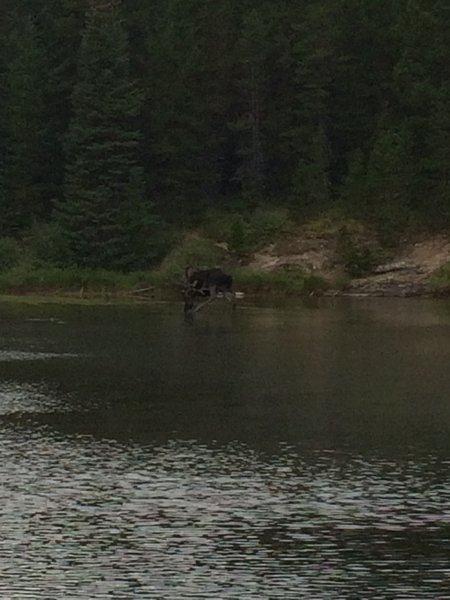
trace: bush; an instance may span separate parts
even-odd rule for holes
[[[211,240],[193,235],[187,235],[181,243],[181,244],[175,247],[166,257],[161,264],[160,271],[168,280],[179,280],[187,266],[191,265],[198,268],[205,267],[206,268],[224,264],[227,254],[226,249]]]
[[[238,214],[234,219],[231,228],[228,240],[227,241],[230,252],[239,257],[244,256],[251,251],[253,247],[251,229],[247,221]]]
[[[245,214],[231,213],[215,210],[208,211],[202,228],[204,235],[213,239],[226,242],[231,253],[239,257],[245,256],[253,251],[259,246],[274,240],[276,236],[287,229],[290,223],[289,211],[281,208],[258,208],[251,213]]]
[[[20,256],[20,252],[18,243],[14,239],[10,238],[0,238],[0,270],[6,270],[10,269],[15,266],[19,262]]]
[[[326,237],[333,237],[342,233],[343,230],[353,237],[360,237],[367,234],[367,226],[362,223],[362,222],[344,215],[339,209],[334,209],[322,214],[321,216],[308,223],[308,229],[317,236]]]
[[[430,283],[433,290],[436,294],[446,296],[450,295],[450,261],[437,269],[432,275]]]
[[[57,224],[37,224],[32,227],[26,243],[31,256],[31,262],[36,266],[62,266],[69,263],[69,253],[66,240],[62,231]]]
[[[336,251],[339,258],[342,262],[346,273],[351,277],[356,278],[364,277],[372,272],[379,261],[377,254],[374,249],[367,245],[362,243],[357,243],[345,226],[340,229],[337,241]]]
[[[219,241],[220,242],[228,242],[230,237],[231,233],[236,217],[241,217],[235,213],[217,209],[209,209],[204,216],[201,227],[202,234],[207,238]]]
[[[289,211],[281,208],[267,209],[263,209],[259,208],[254,211],[250,219],[250,227],[255,243],[266,242],[273,241],[274,237],[286,230],[290,223]]]

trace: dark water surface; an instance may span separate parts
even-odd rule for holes
[[[450,599],[450,305],[443,302],[405,300],[328,300],[311,307],[255,308],[242,306],[235,314],[221,304],[186,324],[178,306],[98,307],[0,305],[0,597],[11,599],[219,599],[223,600],[260,599],[394,599],[403,600]]]

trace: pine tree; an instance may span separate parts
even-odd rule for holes
[[[328,141],[324,125],[319,123],[310,143],[310,148],[309,156],[299,161],[296,172],[293,179],[293,187],[297,196],[297,208],[302,214],[311,216],[325,210],[329,207],[330,199],[330,153]]]
[[[410,208],[411,187],[414,180],[414,165],[412,159],[412,136],[407,126],[393,125],[387,117],[380,119],[380,124],[374,136],[372,148],[368,159],[366,181],[366,192],[368,200],[368,206],[366,215],[377,223],[381,231],[390,235],[407,222]]]
[[[422,197],[419,207],[422,213],[426,214],[429,222],[436,222],[447,227],[450,222],[450,116],[449,112],[450,102],[450,80],[443,81],[439,87],[436,97],[433,103],[433,109],[430,119],[427,133],[428,147],[426,154],[421,161],[426,178],[429,193],[428,202]]]
[[[292,25],[297,36],[292,48],[293,57],[295,61],[293,79],[295,83],[294,94],[293,124],[287,134],[291,141],[292,153],[296,161],[292,174],[290,194],[293,206],[303,214],[310,215],[327,209],[331,198],[332,152],[329,133],[331,94],[336,51],[336,33],[332,10],[324,3],[310,5],[304,19],[299,15]]]
[[[237,205],[244,210],[263,201],[289,204],[309,215],[325,210],[340,196],[345,212],[382,223],[393,221],[410,211],[437,223],[450,222],[450,73],[449,69],[450,11],[447,0],[241,0],[120,0],[3,0],[0,6],[0,235],[21,235],[33,222],[51,221],[56,215],[70,244],[73,260],[81,264],[121,267],[142,264],[141,257],[151,256],[156,209],[173,222],[193,222],[209,207]],[[151,196],[155,206],[141,199]]]
[[[215,202],[227,185],[224,181],[226,171],[228,108],[232,91],[230,71],[234,57],[233,49],[232,4],[231,0],[168,0],[154,7],[154,21],[148,31],[148,56],[144,79],[146,83],[145,122],[146,143],[145,148],[146,168],[152,167],[153,191],[160,197],[160,210],[172,220],[188,221]]]
[[[239,43],[240,67],[240,113],[233,126],[237,139],[237,153],[240,160],[240,164],[235,175],[241,186],[241,194],[247,202],[253,205],[257,204],[263,200],[265,188],[265,165],[263,145],[263,130],[265,87],[265,72],[264,65],[267,47],[266,32],[266,26],[260,10],[253,8],[244,14],[241,30],[241,38]]]
[[[64,201],[58,204],[59,221],[67,237],[73,261],[82,266],[110,268],[127,268],[136,260],[132,228],[130,222],[131,206],[137,203],[136,197],[130,198],[130,187],[135,187],[140,135],[135,122],[141,107],[141,96],[130,76],[127,36],[121,19],[119,2],[112,1],[106,4],[93,5],[87,15],[86,27],[83,35],[78,64],[78,76],[73,95],[73,117],[66,140],[66,153],[67,159]]]
[[[36,24],[40,42],[45,56],[46,75],[44,79],[44,97],[47,129],[46,134],[46,147],[45,152],[44,175],[48,199],[53,203],[55,199],[61,199],[63,195],[64,173],[65,167],[63,146],[64,138],[71,116],[71,98],[76,78],[76,66],[77,58],[88,0],[41,0],[43,7],[37,18]]]
[[[380,116],[387,107],[393,104],[392,75],[396,59],[397,44],[396,39],[397,20],[403,0],[340,0],[334,3],[325,0],[325,4],[330,4],[334,26],[334,51],[332,77],[330,83],[329,116],[332,127],[331,135],[333,140],[333,180],[339,184],[348,173],[349,161],[356,150],[360,148],[366,151],[378,124]],[[316,37],[321,34],[316,30]]]
[[[45,132],[43,90],[43,84],[45,71],[42,51],[39,44],[34,23],[30,17],[20,17],[15,14],[3,48],[6,66],[3,76],[2,113],[1,117],[2,129],[1,185],[0,206],[0,230],[2,235],[18,235],[31,225],[34,219],[39,219],[48,212],[46,204],[43,165],[45,153]]]
[[[356,218],[366,218],[369,212],[368,208],[370,204],[368,200],[367,185],[367,170],[366,159],[362,150],[358,147],[349,161],[348,174],[345,178],[340,190],[340,197],[343,209],[345,213]]]
[[[450,74],[448,69],[450,40],[450,12],[447,1],[436,0],[432,3],[409,0],[401,20],[400,36],[402,52],[395,70],[395,81],[399,110],[407,117],[410,128],[414,134],[414,162],[417,174],[414,182],[413,207],[427,221],[447,225],[450,220],[450,120],[449,116],[450,94]]]

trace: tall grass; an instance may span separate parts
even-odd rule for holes
[[[432,275],[430,282],[431,287],[433,291],[436,295],[450,296],[450,262],[447,262],[436,270]]]
[[[121,273],[104,270],[85,269],[74,267],[68,268],[48,267],[32,268],[22,265],[0,272],[0,293],[13,293],[60,292],[64,293],[79,292],[90,294],[113,293],[132,290],[139,287],[164,287],[165,282],[160,273],[152,271],[144,272]]]
[[[242,268],[235,271],[233,275],[236,289],[250,294],[263,293],[289,295],[307,295],[316,293],[320,294],[330,287],[329,283],[324,278],[317,275],[306,273],[300,269],[295,269],[282,271],[264,272]]]
[[[22,266],[0,272],[0,294],[29,294],[79,295],[89,297],[126,295],[130,292],[140,289],[154,288],[154,291],[166,297],[174,297],[174,293],[180,289],[182,284],[181,276],[175,280],[165,272],[159,270],[127,273],[121,273],[102,270],[83,269],[74,267],[65,269],[55,267],[30,269]],[[250,294],[269,294],[289,296],[319,294],[329,288],[329,283],[319,276],[305,273],[299,269],[288,271],[279,271],[268,273],[241,268],[232,271],[235,289]]]

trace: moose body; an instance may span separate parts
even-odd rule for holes
[[[198,311],[202,306],[208,304],[216,298],[219,292],[228,300],[234,304],[234,295],[232,291],[232,276],[224,272],[222,269],[218,268],[199,270],[195,270],[191,267],[187,267],[185,271],[185,312],[193,310]],[[199,305],[194,309],[194,299],[207,298],[205,302]]]

